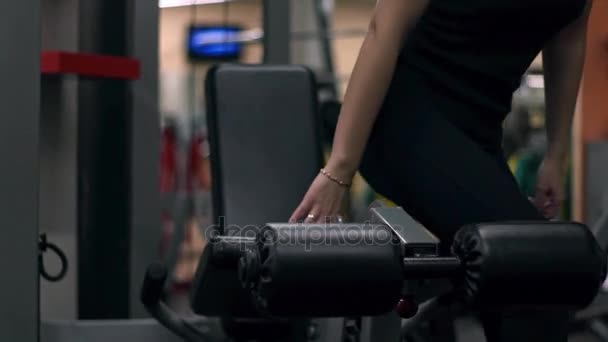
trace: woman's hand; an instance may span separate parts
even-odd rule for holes
[[[332,156],[328,161],[327,167],[336,179],[345,182],[351,181],[364,152],[366,144],[391,82],[403,44],[429,4],[431,0],[378,0],[376,4],[370,24],[350,79],[344,98],[332,146]],[[299,206],[292,215],[290,221],[321,222],[339,218],[348,189],[321,173],[316,178]]]
[[[348,188],[335,183],[322,173],[319,174],[313,182],[301,203],[292,215],[289,222],[294,223],[302,220],[306,223],[323,223],[341,218],[345,200],[348,193]]]
[[[548,219],[555,219],[559,214],[562,203],[564,199],[563,188],[563,163],[558,159],[554,159],[546,157],[540,167],[537,177],[536,192],[533,201],[534,204],[541,214],[542,214]]]

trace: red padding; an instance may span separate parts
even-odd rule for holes
[[[141,75],[141,69],[140,62],[135,59],[124,57],[107,56],[77,53],[54,51],[47,51],[42,53],[41,64],[41,72],[44,74],[75,74],[79,76],[133,80],[139,79]]]

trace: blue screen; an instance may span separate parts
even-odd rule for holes
[[[218,26],[214,27],[191,27],[188,44],[189,54],[191,58],[198,59],[235,59],[239,58],[242,50],[243,43],[229,41],[238,38],[241,29],[237,27]]]

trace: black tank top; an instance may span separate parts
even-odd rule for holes
[[[443,95],[474,110],[501,120],[510,110],[513,92],[520,86],[522,76],[549,39],[582,14],[587,0],[431,0],[429,6],[403,47],[397,72],[397,77],[407,77],[408,72],[417,71],[431,81]]]

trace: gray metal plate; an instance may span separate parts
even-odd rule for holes
[[[119,320],[97,321],[46,321],[41,323],[41,342],[155,342],[184,342],[180,338],[174,335],[155,321],[150,319],[140,319],[136,320]],[[219,341],[223,341],[223,336],[221,333],[220,326],[215,320],[197,319],[195,324],[208,333],[210,337],[207,342]]]
[[[439,249],[439,239],[414,219],[401,208],[397,207],[391,207],[382,206],[378,207],[374,207],[370,209],[370,219],[372,224],[384,224],[391,228],[404,245],[404,249],[413,248],[417,248],[421,247],[430,251],[427,253],[434,255],[438,255]]]

